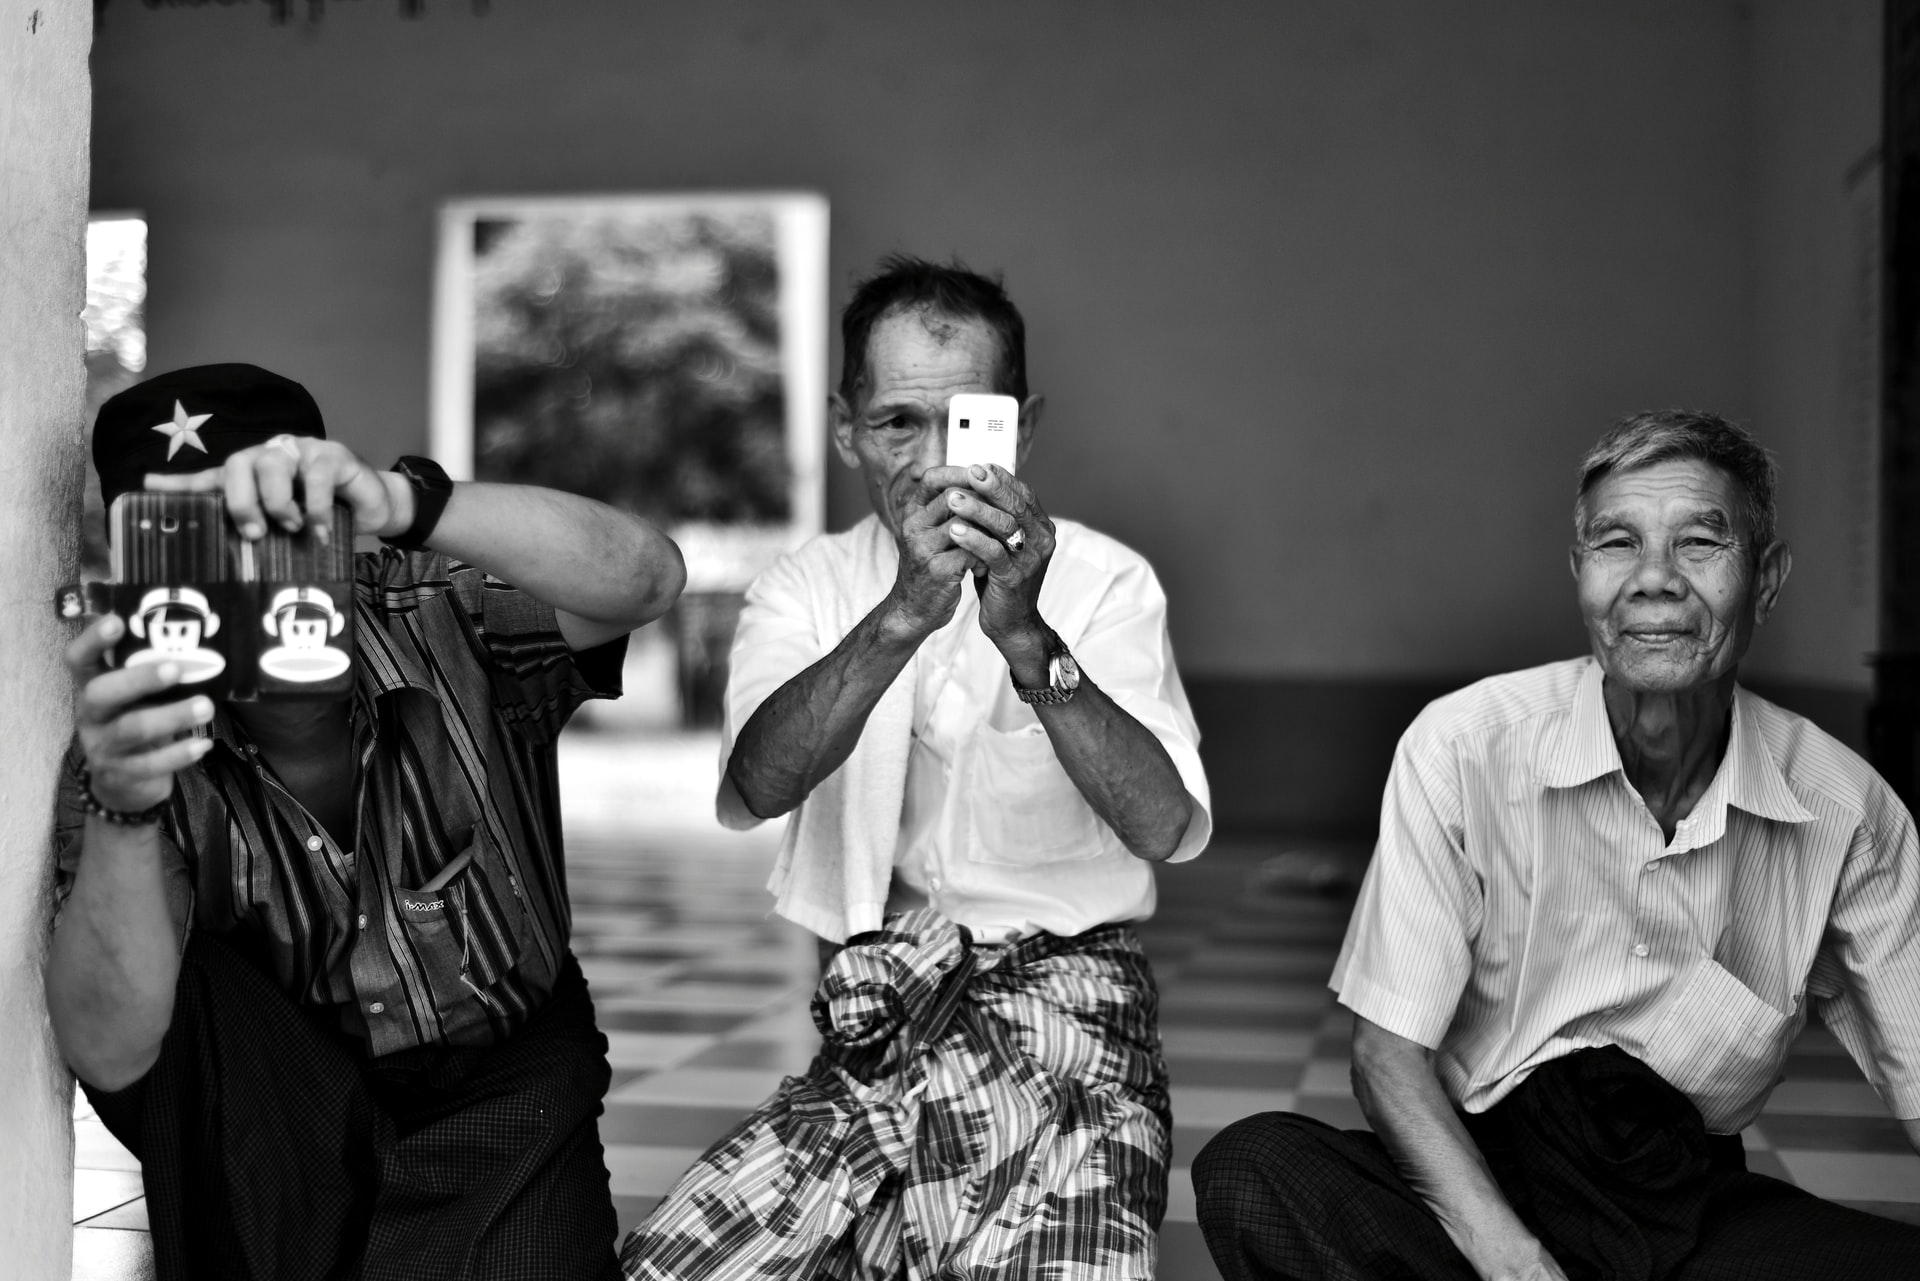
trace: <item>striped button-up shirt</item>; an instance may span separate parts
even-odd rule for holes
[[[191,927],[238,935],[296,1001],[337,1011],[342,1027],[378,1056],[415,1046],[486,1044],[508,1036],[549,995],[567,949],[571,914],[565,889],[554,742],[569,715],[588,697],[617,695],[625,639],[576,655],[568,649],[551,608],[478,570],[433,553],[388,551],[356,557],[356,669],[352,710],[355,831],[330,834],[287,792],[223,707],[212,724],[216,749],[181,774],[161,830],[172,883]],[[62,895],[80,858],[81,817],[69,776],[56,829]]]
[[[1736,691],[1726,752],[1711,783],[1669,841],[1625,775],[1603,701],[1601,668],[1584,658],[1488,679],[1430,704],[1400,741],[1383,805],[1379,842],[1330,984],[1346,1006],[1383,1028],[1436,1050],[1437,1071],[1453,1102],[1472,1113],[1490,1108],[1540,1064],[1581,1048],[1618,1044],[1690,1096],[1713,1132],[1737,1132],[1761,1109],[1811,1004],[1845,1045],[1897,1118],[1920,1118],[1920,854],[1912,818],[1884,782],[1856,755],[1807,721],[1743,690]]]

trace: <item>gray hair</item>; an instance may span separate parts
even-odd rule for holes
[[[1635,470],[1668,461],[1697,459],[1719,468],[1738,485],[1744,496],[1743,514],[1755,557],[1777,539],[1775,495],[1778,470],[1773,458],[1745,429],[1717,415],[1698,411],[1670,409],[1636,413],[1620,420],[1581,459],[1574,521],[1577,532],[1583,528],[1587,516],[1586,500],[1594,485],[1611,473]]]

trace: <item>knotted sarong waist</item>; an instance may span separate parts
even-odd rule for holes
[[[1130,927],[1110,924],[1072,939],[1041,934],[1012,944],[977,945],[946,919],[924,909],[891,917],[880,930],[854,937],[830,962],[810,1007],[825,1044],[806,1075],[785,1080],[773,1096],[705,1154],[623,1247],[622,1262],[631,1278],[892,1278],[904,1267],[910,1281],[928,1281],[958,1263],[969,1277],[1150,1278],[1165,1199],[1169,1113],[1152,975]]]

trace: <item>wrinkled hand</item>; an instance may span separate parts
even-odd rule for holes
[[[1550,1258],[1545,1258],[1524,1270],[1499,1274],[1497,1281],[1568,1281],[1566,1273]]]
[[[979,605],[981,630],[1003,651],[1045,649],[1046,630],[1039,613],[1038,598],[1056,542],[1055,528],[1028,486],[998,466],[950,467],[930,469],[921,482],[928,487],[940,486],[952,519],[948,522],[953,543],[976,557],[986,571]],[[1016,552],[1006,542],[1019,530],[1023,543]]]
[[[160,492],[225,492],[228,514],[244,539],[263,538],[269,518],[291,533],[309,525],[320,542],[330,542],[333,504],[337,498],[349,505],[358,531],[383,536],[402,532],[412,520],[412,488],[395,473],[376,471],[342,444],[310,437],[289,436],[236,452],[219,467],[185,475],[149,474],[144,487]],[[295,479],[300,485],[302,503],[295,498]]]
[[[76,722],[79,741],[90,775],[94,798],[109,809],[137,812],[164,801],[172,791],[175,773],[199,760],[213,746],[210,738],[184,737],[212,720],[215,706],[206,696],[196,696],[154,706],[131,707],[136,701],[163,694],[180,680],[178,665],[166,662],[111,670],[104,665],[104,652],[124,635],[125,625],[117,615],[107,615],[90,624],[66,647],[65,662],[76,688]]]
[[[1496,1265],[1475,1268],[1491,1281],[1568,1281],[1566,1274],[1545,1248],[1536,1240],[1529,1238],[1523,1247],[1509,1254],[1518,1256]]]
[[[958,604],[962,582],[981,565],[978,559],[969,551],[955,545],[947,497],[944,493],[934,495],[926,504],[912,509],[902,522],[896,581],[890,593],[890,614],[916,642],[949,622]]]

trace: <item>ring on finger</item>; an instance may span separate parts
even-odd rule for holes
[[[282,450],[297,462],[301,459],[301,453],[296,437],[291,434],[284,433],[274,436],[265,442],[265,446]]]
[[[1004,541],[1005,545],[1010,552],[1017,553],[1024,548],[1026,540],[1023,530],[1016,528]]]

